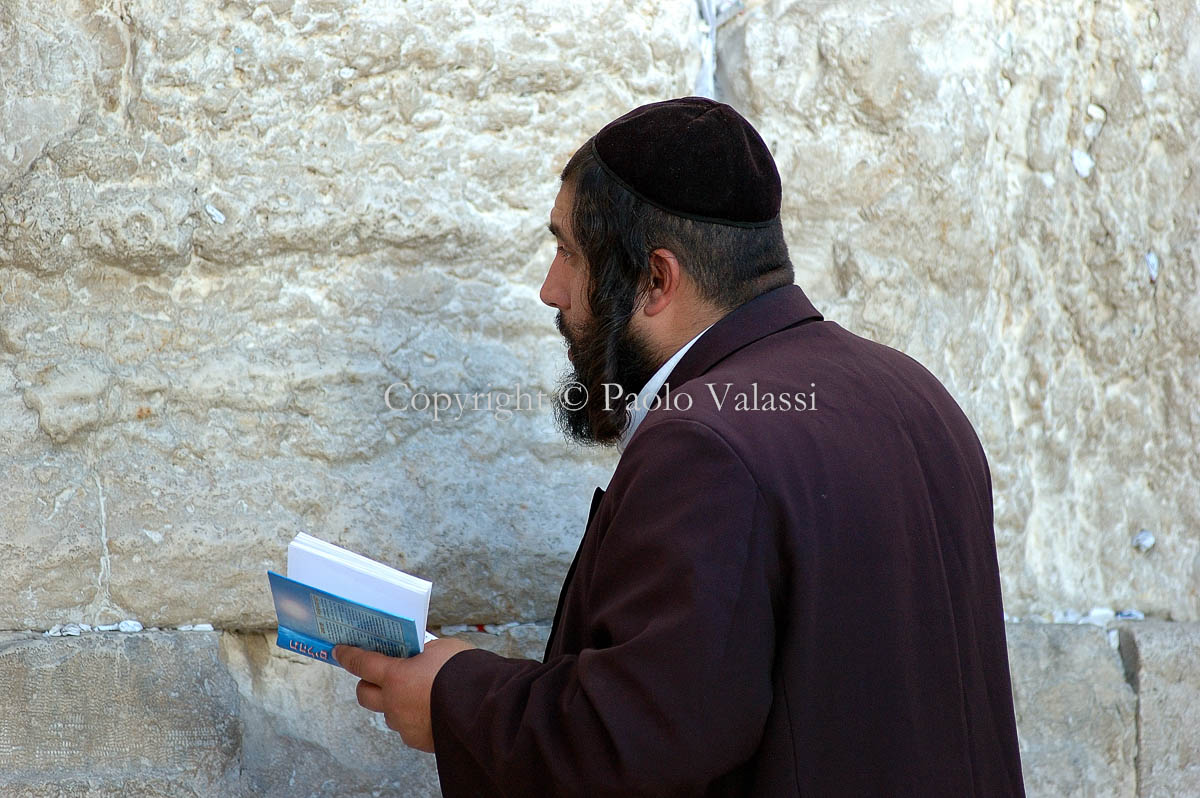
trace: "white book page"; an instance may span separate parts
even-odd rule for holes
[[[426,633],[426,627],[431,583],[300,532],[288,546],[287,576],[294,580],[373,608],[413,620],[419,633]]]

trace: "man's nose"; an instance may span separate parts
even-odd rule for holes
[[[563,311],[568,305],[569,294],[557,256],[550,266],[539,293],[539,297],[544,304]]]

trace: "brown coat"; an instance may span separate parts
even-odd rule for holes
[[[698,340],[669,377],[670,404],[650,412],[622,456],[606,494],[598,490],[584,538],[564,586],[544,663],[507,659],[482,651],[461,652],[446,664],[433,684],[432,709],[439,775],[445,796],[930,796],[994,798],[1023,795],[994,540],[990,476],[983,451],[966,416],[936,379],[913,359],[824,321],[798,287],[789,285],[758,298],[730,313]]]

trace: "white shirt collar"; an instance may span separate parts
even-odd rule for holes
[[[680,348],[673,356],[664,363],[646,383],[637,395],[633,408],[628,410],[629,416],[629,422],[617,443],[618,452],[623,452],[639,426],[644,419],[659,390],[666,381],[676,365],[693,345],[712,325],[703,330]]]

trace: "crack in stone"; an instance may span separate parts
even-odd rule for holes
[[[715,94],[716,51],[716,40],[717,30],[714,0],[697,0],[698,9],[707,29],[703,32],[700,43],[701,55],[701,62],[698,74],[695,81],[695,93],[700,96],[711,97]]]
[[[726,0],[722,3],[717,0],[697,0],[697,9],[705,27],[700,39],[701,63],[694,85],[694,93],[699,96],[717,99],[716,75],[718,54],[717,37],[720,27],[744,8],[742,0]]]
[[[97,577],[97,592],[92,604],[92,609],[95,621],[99,621],[101,612],[113,608],[110,596],[111,573],[106,518],[106,503],[101,480],[98,473],[92,472],[98,493],[99,519],[98,517],[101,548],[101,552]]]
[[[1135,635],[1130,628],[1118,628],[1119,640],[1118,651],[1122,663],[1125,680],[1134,692],[1134,716],[1135,734],[1133,767],[1135,794],[1142,795],[1142,783],[1141,760],[1142,738],[1141,696],[1139,686],[1140,656]]]
[[[112,11],[115,17],[122,44],[125,50],[121,74],[121,91],[120,104],[125,125],[130,129],[134,126],[132,107],[139,94],[134,77],[136,50],[131,32],[132,20],[123,0],[114,0]]]

